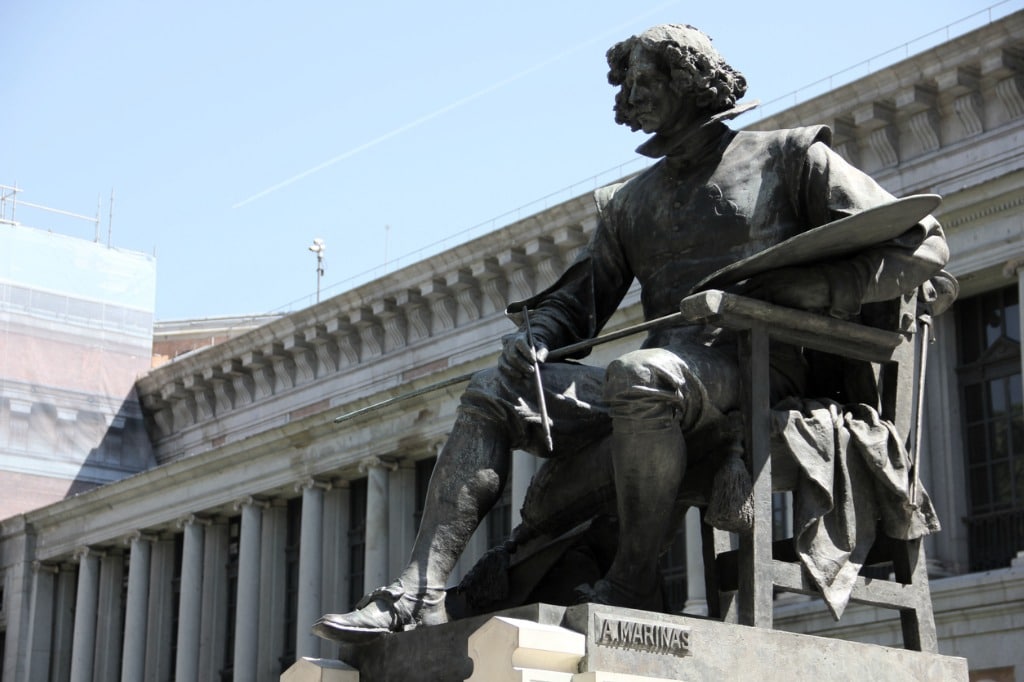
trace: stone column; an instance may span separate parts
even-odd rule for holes
[[[176,636],[173,621],[175,607],[173,583],[174,579],[176,555],[174,538],[170,536],[161,536],[153,541],[150,559],[149,595],[147,609],[145,668],[143,680],[169,680],[174,663],[171,644]]]
[[[696,507],[691,507],[686,512],[685,523],[687,599],[682,612],[689,614],[707,615],[708,611],[702,552],[702,540],[700,510]]]
[[[56,577],[56,587],[52,645],[50,657],[50,679],[59,680],[67,680],[70,676],[74,626],[77,573],[74,564],[61,564]]]
[[[285,554],[287,523],[286,506],[283,499],[269,500],[262,514],[260,547],[258,632],[256,680],[272,680],[280,675],[280,658],[284,648],[285,638],[286,589]]]
[[[120,678],[123,617],[122,587],[124,567],[124,556],[121,550],[106,553],[100,560],[100,576],[95,654],[95,659],[93,668],[94,682],[117,682]]]
[[[513,454],[511,480],[509,484],[511,488],[511,525],[513,529],[522,522],[521,511],[528,487],[540,463],[540,458],[521,450],[515,450]]]
[[[1024,306],[1024,260],[1016,260],[1011,263],[1013,273],[1016,277],[1017,281],[1019,306]],[[1019,315],[1019,321],[1018,338],[1024,339],[1024,315]],[[1021,353],[1022,373],[1022,377],[1024,377],[1024,353]]]
[[[783,518],[784,526],[783,531],[784,537],[793,537],[794,533],[794,519],[793,494],[791,490],[780,494],[783,507]]]
[[[939,519],[959,518],[966,514],[967,504],[962,447],[961,406],[956,368],[958,364],[957,331],[953,313],[947,313],[934,319],[936,343],[930,345],[927,360],[924,414],[925,420],[922,435],[922,484],[931,497]],[[961,523],[946,523],[940,533],[925,536],[924,542],[929,574],[936,577],[954,574],[953,567],[966,564],[968,548],[968,525]],[[938,427],[944,423],[948,428]]]
[[[389,566],[387,571],[389,580],[396,576],[404,569],[409,557],[411,548],[415,539],[416,528],[415,507],[415,469],[412,461],[406,460],[390,473],[388,493],[389,506],[388,547]]]
[[[91,682],[95,648],[100,559],[102,554],[86,546],[76,554],[79,563],[75,611],[70,678],[71,682]]]
[[[33,583],[29,616],[27,649],[29,654],[26,656],[27,666],[26,678],[28,682],[48,682],[50,678],[49,673],[49,665],[53,631],[53,619],[55,588],[55,577],[58,571],[58,567],[35,561],[33,565]]]
[[[137,532],[127,539],[130,545],[127,592],[125,614],[125,631],[123,645],[121,676],[122,680],[143,679],[145,667],[145,657],[151,548],[153,537]]]
[[[330,489],[330,484],[309,479],[298,486],[302,493],[301,528],[299,554],[299,574],[296,629],[296,659],[319,656],[320,647],[318,638],[310,632],[310,627],[322,613],[324,491]]]
[[[360,463],[359,470],[367,474],[367,511],[366,515],[364,592],[386,584],[390,580],[388,563],[389,497],[389,472],[396,469],[397,465],[389,460],[378,457],[368,457]]]
[[[324,578],[322,600],[324,612],[347,612],[352,599],[349,588],[350,558],[350,548],[348,536],[350,521],[350,493],[347,481],[334,482],[332,489],[325,492],[324,499],[324,520],[322,574]],[[325,641],[321,645],[321,656],[334,656],[336,649]]]
[[[218,672],[223,667],[225,650],[227,646],[226,633],[228,599],[226,594],[228,581],[226,569],[228,558],[228,526],[224,519],[216,519],[204,528],[203,572],[202,585],[202,614],[199,638],[199,670],[197,680],[218,680]]]
[[[209,521],[191,515],[178,522],[183,534],[182,563],[181,567],[175,671],[176,680],[183,682],[198,679],[199,642],[202,608],[202,586],[204,535],[204,527]]]
[[[239,682],[245,682],[256,679],[257,656],[258,652],[260,588],[259,580],[260,570],[262,511],[267,505],[250,497],[235,504],[241,511],[241,524],[239,544],[239,557],[234,652],[234,679]]]

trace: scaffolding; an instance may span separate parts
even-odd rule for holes
[[[0,224],[16,226],[21,224],[17,219],[17,209],[21,207],[52,213],[92,223],[94,227],[94,242],[99,244],[101,223],[100,212],[100,201],[98,197],[95,217],[88,216],[25,201],[18,198],[18,194],[24,190],[16,185],[0,185]],[[107,246],[110,246],[114,194],[112,189],[110,201],[110,217],[108,221],[108,229]]]

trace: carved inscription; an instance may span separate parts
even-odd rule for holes
[[[595,615],[595,623],[596,643],[601,646],[632,649],[681,657],[690,655],[690,628],[676,625],[606,617]]]

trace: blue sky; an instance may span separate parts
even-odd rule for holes
[[[434,2],[193,2],[6,0],[0,2],[0,93],[0,184],[20,186],[22,200],[90,216],[101,206],[101,242],[111,229],[113,246],[157,255],[156,315],[163,320],[295,310],[315,301],[315,256],[307,248],[317,236],[326,241],[324,297],[612,180],[639,167],[633,150],[644,138],[614,124],[603,53],[612,43],[660,22],[689,22],[710,34],[725,58],[748,77],[750,99],[769,102],[840,71],[835,86],[947,39],[965,32],[1024,7],[1024,1],[915,0],[838,3],[540,1],[502,3],[438,0]],[[92,240],[93,224],[21,207],[16,217],[24,224]],[[826,83],[803,93],[809,96],[828,88]],[[111,189],[115,195],[112,220],[108,217]]]

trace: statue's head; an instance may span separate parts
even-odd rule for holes
[[[615,100],[616,122],[644,132],[672,132],[702,119],[733,107],[746,91],[746,82],[742,74],[730,67],[713,47],[709,37],[692,26],[670,24],[657,26],[614,45],[606,54],[610,68],[608,79],[611,84],[620,87]]]

